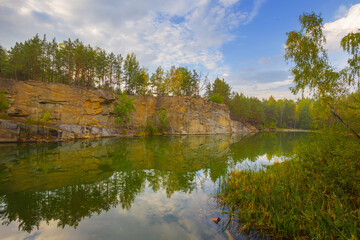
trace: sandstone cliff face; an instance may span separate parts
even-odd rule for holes
[[[30,118],[34,120],[40,119],[46,111],[50,111],[52,118],[49,125],[40,127],[40,132],[49,133],[56,138],[76,138],[118,136],[124,133],[135,134],[145,127],[147,122],[152,120],[156,117],[156,113],[162,108],[166,109],[169,126],[165,133],[182,135],[191,134],[210,134],[243,132],[248,132],[256,130],[244,126],[241,122],[231,120],[229,112],[225,105],[217,104],[198,97],[186,97],[182,96],[172,97],[135,97],[134,104],[136,110],[132,113],[130,122],[126,127],[115,124],[115,116],[113,111],[116,97],[113,93],[103,90],[89,90],[82,88],[60,84],[55,84],[30,81],[23,82],[19,81],[0,79],[0,91],[5,91],[10,102],[10,106],[5,113],[9,115],[9,119],[0,123],[0,140],[7,141],[14,139],[23,131],[19,122],[23,123]],[[39,127],[31,130],[35,133],[39,133]],[[10,129],[10,133],[3,129]]]

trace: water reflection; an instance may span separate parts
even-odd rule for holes
[[[268,133],[245,137],[224,135],[207,136],[169,137],[159,137],[128,139],[106,139],[86,141],[80,141],[73,143],[30,144],[22,145],[13,144],[0,146],[0,217],[3,225],[8,225],[12,223],[18,223],[18,229],[29,233],[38,228],[44,222],[50,223],[56,221],[58,227],[64,228],[68,226],[76,228],[80,222],[91,217],[95,214],[100,214],[119,207],[125,211],[129,211],[137,198],[142,199],[147,196],[153,198],[164,193],[169,200],[175,193],[181,193],[181,201],[186,201],[187,196],[193,196],[195,190],[202,190],[204,195],[209,194],[209,190],[204,189],[205,182],[216,182],[218,178],[227,173],[228,169],[246,160],[256,161],[260,156],[267,155],[270,160],[274,156],[290,156],[300,134]],[[172,224],[182,221],[179,216],[170,212],[164,212],[161,218],[151,218],[152,214],[157,216],[158,208],[149,205],[157,203],[149,201],[147,219],[154,219],[148,224],[154,224],[161,219],[162,223]],[[202,201],[202,205],[207,205],[203,198],[198,196],[198,201]],[[188,215],[196,215],[189,206]]]

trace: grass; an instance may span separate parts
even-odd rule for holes
[[[241,223],[240,230],[248,230],[252,228],[269,230],[275,236],[299,239],[358,239],[360,232],[360,146],[348,136],[341,136],[337,134],[327,133],[329,134],[315,134],[309,141],[301,144],[295,160],[272,165],[265,171],[233,171],[225,177],[216,196],[222,207],[229,209],[231,214],[236,216]]]

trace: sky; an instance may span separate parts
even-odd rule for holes
[[[347,55],[341,51],[339,45],[341,38],[350,32],[360,29],[360,0],[188,0],[179,0],[175,1],[163,0],[6,0],[0,0],[0,44],[8,50],[18,42],[22,42],[33,37],[37,32],[41,36],[46,33],[48,39],[56,38],[58,43],[69,38],[73,40],[79,38],[82,42],[125,56],[129,53],[135,53],[141,65],[147,68],[150,74],[160,65],[167,70],[173,65],[195,69],[212,82],[217,77],[224,78],[231,86],[233,91],[241,92],[248,96],[267,98],[271,95],[277,99],[284,98],[297,98],[288,89],[293,85],[290,71],[291,65],[284,61],[284,52],[287,32],[300,29],[298,18],[303,12],[315,12],[324,18],[324,32],[327,38],[327,49],[333,65],[339,69],[346,64]]]

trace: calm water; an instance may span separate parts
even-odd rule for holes
[[[216,225],[209,218],[221,216],[210,196],[217,190],[218,180],[231,169],[257,168],[261,169],[264,164],[271,164],[276,161],[281,161],[292,155],[298,139],[306,134],[294,133],[263,133],[245,137],[224,135],[173,137],[157,137],[126,139],[109,139],[78,141],[73,143],[21,144],[0,144],[0,232],[0,239],[228,239],[221,229],[221,224]]]

